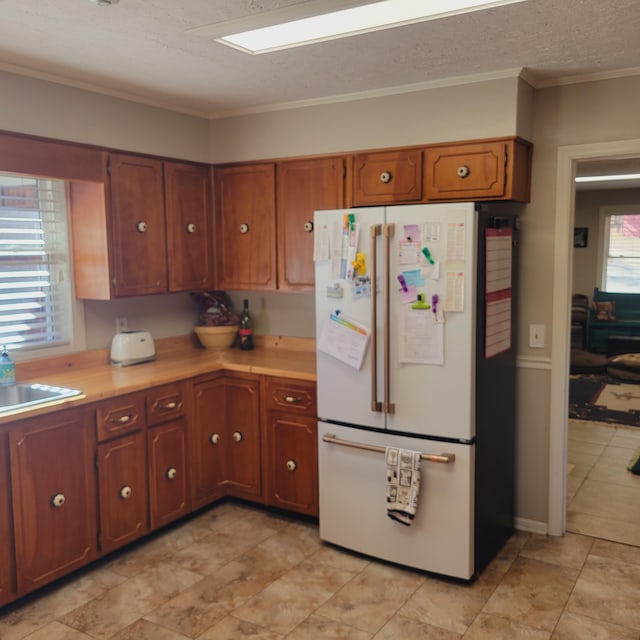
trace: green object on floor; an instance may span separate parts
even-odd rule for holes
[[[634,453],[627,467],[630,472],[637,475],[640,475],[640,447]]]

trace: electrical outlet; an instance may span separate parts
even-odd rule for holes
[[[116,329],[116,333],[120,333],[128,330],[128,321],[126,317],[118,317],[115,321]]]
[[[544,348],[545,342],[545,325],[537,324],[529,324],[529,348]]]

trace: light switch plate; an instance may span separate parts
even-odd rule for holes
[[[545,325],[539,324],[529,324],[529,348],[544,348],[545,344]]]

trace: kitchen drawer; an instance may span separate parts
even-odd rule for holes
[[[184,401],[185,395],[183,384],[170,384],[152,389],[147,393],[146,401],[147,415],[147,422],[149,426],[160,424],[175,419],[184,415],[185,411]]]
[[[298,381],[292,379],[268,377],[267,380],[267,394],[266,401],[268,410],[277,410],[289,412],[303,413],[314,416],[316,415],[316,387],[315,383]]]
[[[144,428],[145,424],[145,402],[143,394],[130,394],[106,400],[98,404],[96,412],[98,441],[102,441]]]

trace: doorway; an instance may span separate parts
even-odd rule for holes
[[[571,299],[573,235],[575,212],[575,195],[574,180],[578,163],[582,161],[615,158],[623,159],[640,156],[640,139],[623,141],[564,146],[558,148],[556,212],[554,263],[553,313],[552,324],[554,337],[551,356],[549,459],[548,534],[561,536],[566,531],[567,485],[567,464],[569,367],[570,345],[570,306],[567,301]]]
[[[625,467],[640,444],[640,437],[635,410],[640,409],[640,385],[611,375],[607,368],[607,355],[611,355],[606,343],[606,336],[593,335],[585,342],[582,302],[593,299],[594,288],[639,293],[636,272],[618,259],[607,272],[601,267],[609,252],[603,249],[611,234],[618,250],[628,248],[633,252],[633,231],[619,225],[615,227],[605,226],[605,215],[635,213],[640,205],[640,182],[630,181],[601,181],[575,184],[574,237],[572,256],[572,308],[572,313],[570,401],[567,448],[567,531],[640,547],[640,513],[636,507],[640,493],[640,476],[632,474]],[[592,161],[577,161],[576,172],[579,176],[597,176],[639,173],[640,159],[615,159]],[[604,284],[605,273],[612,281],[612,288]],[[576,230],[582,231],[581,242],[576,242]]]

